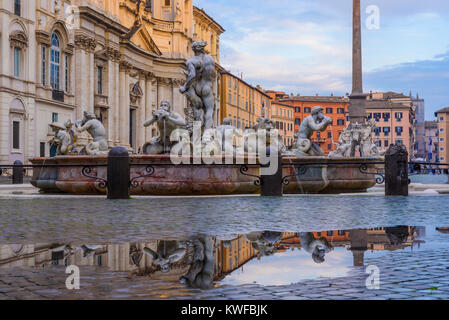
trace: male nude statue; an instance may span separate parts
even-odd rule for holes
[[[144,145],[143,150],[143,154],[158,154],[169,153],[173,144],[170,139],[172,132],[175,130],[186,126],[186,123],[182,116],[175,112],[171,112],[171,104],[167,101],[162,101],[160,105],[160,109],[154,112],[152,116],[149,120],[144,123],[144,127],[150,127],[153,123],[157,123],[158,128],[160,135],[156,137],[154,137],[151,141]]]
[[[186,73],[187,77],[185,85],[179,88],[180,92],[186,95],[193,109],[195,121],[200,121],[204,130],[212,128],[213,124],[213,115],[215,107],[213,88],[213,82],[216,77],[215,66],[215,62],[211,56],[205,53],[204,49],[207,44],[206,42],[197,41],[193,43],[192,48],[195,54],[195,56],[187,61],[188,73]]]
[[[325,131],[332,122],[331,118],[324,116],[323,109],[320,105],[313,108],[310,116],[306,117],[301,124],[298,133],[294,136],[299,140],[297,140],[295,153],[299,156],[321,156],[325,154],[321,147],[317,144],[312,142],[310,139],[314,132],[315,131]]]

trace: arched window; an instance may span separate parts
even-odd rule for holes
[[[55,33],[53,33],[51,42],[50,59],[51,73],[51,77],[50,81],[51,85],[54,90],[59,90],[60,84],[60,41],[58,35]]]

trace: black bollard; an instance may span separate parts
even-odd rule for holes
[[[24,171],[23,164],[20,160],[16,160],[14,163],[13,171],[12,182],[14,184],[23,184],[24,178]]]
[[[129,153],[127,149],[123,147],[115,147],[110,150],[108,157],[107,178],[107,199],[130,199],[130,162]]]
[[[277,169],[274,175],[263,175],[262,168],[266,168],[270,167],[270,163],[261,166],[261,196],[283,196],[283,185],[282,180],[283,176],[282,167],[282,156],[279,150],[272,148],[268,147],[266,153],[267,151],[267,157],[272,152],[276,152],[278,156],[274,159],[277,163]]]
[[[408,153],[406,147],[402,145],[390,145],[385,157],[385,196],[408,196],[408,187],[409,183],[408,172]]]

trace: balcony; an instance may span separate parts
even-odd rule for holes
[[[94,106],[97,107],[103,108],[107,108],[109,107],[108,102],[108,96],[97,94],[96,94],[94,98]]]
[[[56,101],[63,102],[64,102],[64,92],[59,90],[54,90],[56,89],[52,90],[52,99]]]

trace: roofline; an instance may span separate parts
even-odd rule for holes
[[[222,74],[226,74],[231,76],[237,79],[253,89],[258,91],[265,96],[271,100],[273,99],[266,93],[260,89],[248,83],[242,79],[226,70],[223,68],[224,71],[221,71]],[[222,68],[221,65],[220,67]]]
[[[206,13],[204,9],[199,9],[198,7],[194,6],[193,7],[193,13],[195,13],[195,9],[196,10],[200,12],[209,20],[218,27],[219,31],[222,33],[224,33],[226,31],[222,26]]]
[[[295,107],[281,102],[278,101],[280,100],[274,100],[273,99],[272,104],[276,104],[292,108],[296,108]]]
[[[449,107],[446,107],[441,109],[436,111],[434,112],[436,113],[449,113]]]

